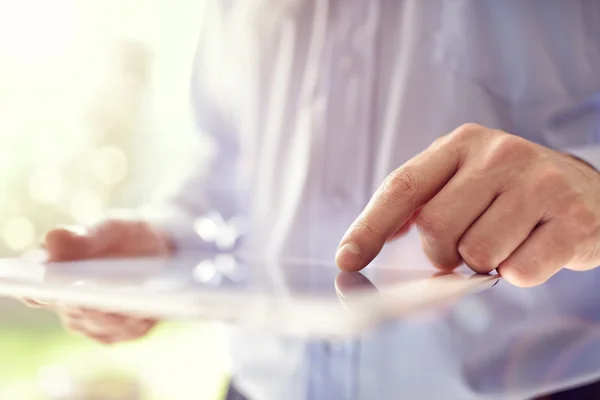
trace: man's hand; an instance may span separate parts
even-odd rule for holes
[[[147,223],[139,221],[115,220],[107,220],[89,229],[79,228],[62,228],[53,230],[47,234],[45,244],[50,261],[61,261],[108,257],[130,257],[167,255],[172,251],[168,239]],[[157,323],[153,320],[133,317],[83,308],[49,304],[31,299],[24,299],[28,305],[56,309],[64,324],[67,329],[81,333],[90,338],[105,344],[110,344],[121,341],[135,339],[144,335]]]
[[[416,222],[426,254],[435,265],[444,270],[450,270],[464,262],[477,273],[489,273],[495,269],[508,281],[519,286],[533,286],[544,282],[562,268],[586,270],[600,265],[600,174],[588,165],[569,156],[509,134],[473,124],[468,124],[437,140],[427,149],[390,174],[342,239],[336,258],[340,269],[353,271],[362,269],[380,252],[385,242],[404,226],[418,210]]]

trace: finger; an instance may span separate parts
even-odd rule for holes
[[[93,253],[95,244],[94,243],[95,235],[84,229],[79,227],[60,227],[47,233],[45,240],[45,246],[48,253],[49,261],[62,261],[86,258]]]
[[[149,319],[146,318],[131,316],[119,313],[104,311],[96,309],[84,308],[79,308],[78,313],[81,317],[85,319],[101,321],[106,325],[123,326],[123,325],[137,321],[145,321]]]
[[[409,220],[399,229],[391,236],[385,241],[388,242],[393,241],[402,237],[406,235],[410,230],[414,224],[414,222],[410,220]]]
[[[415,223],[419,214],[420,210],[420,209],[416,211],[415,211],[411,217],[403,224],[401,228],[396,231],[391,237],[387,239],[387,242],[389,242],[397,239],[402,237],[407,234]]]
[[[464,168],[458,173],[424,206],[416,223],[425,253],[434,265],[443,270],[451,270],[459,266],[462,260],[457,248],[459,240],[467,230],[486,210],[494,200],[497,194],[497,184],[494,179],[483,178],[481,174],[475,174]]]
[[[152,319],[146,319],[137,321],[134,329],[125,330],[128,334],[125,335],[125,338],[130,340],[138,338],[147,335],[154,327],[157,323],[157,321]]]
[[[78,332],[78,333],[83,335],[87,338],[92,340],[98,343],[106,345],[110,345],[114,344],[119,341],[117,337],[115,335],[111,334],[100,333],[88,332]]]
[[[49,257],[49,261],[64,261],[91,258],[97,257],[102,255],[116,243],[120,242],[123,235],[127,233],[126,224],[119,221],[108,220],[92,228],[74,227],[62,227],[51,231],[46,235],[45,242]]]
[[[29,298],[23,298],[22,300],[24,304],[32,308],[41,308],[42,306],[43,305],[39,303],[33,299]]]
[[[140,330],[147,330],[157,322],[155,319],[142,317],[131,316],[123,314],[85,308],[75,308],[64,312],[69,318],[79,320],[88,330],[96,332],[112,332],[127,331],[136,332]]]
[[[435,145],[412,159],[388,176],[372,198],[365,209],[351,226],[342,239],[335,261],[342,270],[355,271],[363,268],[380,252],[386,240],[390,237],[407,221],[414,211],[431,199],[452,177],[458,169],[462,156],[459,147],[454,145]]]
[[[117,332],[128,324],[129,320],[126,316],[120,314],[104,312],[97,310],[81,309],[79,319],[84,327],[90,332],[103,333],[113,333]]]
[[[86,330],[84,328],[80,322],[80,321],[68,319],[69,318],[65,318],[62,322],[63,327],[68,331],[70,332],[77,333],[85,333]]]
[[[458,251],[463,261],[475,272],[486,274],[494,270],[505,260],[525,241],[541,220],[543,215],[536,203],[527,200],[513,192],[505,192],[495,199],[492,204],[467,231],[460,240],[458,247]]]
[[[566,265],[573,258],[575,245],[569,235],[564,234],[565,229],[557,222],[552,220],[537,227],[513,254],[500,264],[497,270],[502,277],[512,284],[522,287],[530,287],[543,283]]]
[[[114,343],[135,340],[148,334],[151,329],[156,325],[156,321],[148,319],[141,320],[136,318],[131,318],[128,322],[122,325],[114,327],[115,329],[110,332],[110,338],[113,344]]]
[[[113,324],[108,323],[108,320],[105,313],[97,311],[91,312],[93,311],[78,307],[66,307],[62,306],[59,312],[60,317],[66,327],[73,330],[79,330],[85,332],[106,333],[110,331]]]
[[[27,297],[26,298],[22,298],[23,303],[32,308],[46,308],[53,307],[54,304],[50,302],[44,301],[39,300]]]
[[[75,320],[64,318],[63,323],[64,328],[68,331],[75,334],[82,335],[85,337],[100,343],[109,345],[116,342],[116,338],[113,333],[102,331],[104,332],[91,331],[85,326],[81,320]]]
[[[62,312],[58,312],[59,318],[63,326],[67,331],[75,333],[82,333],[86,334],[87,330],[83,324],[83,320],[79,318],[74,318]]]

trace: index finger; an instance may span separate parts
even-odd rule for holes
[[[452,177],[458,169],[461,161],[460,147],[453,145],[442,145],[438,142],[423,152],[413,158],[389,175],[373,196],[366,207],[345,234],[340,244],[336,257],[336,262],[340,269],[348,271],[356,271],[365,267],[378,255],[386,241],[408,220],[415,211],[430,200]]]

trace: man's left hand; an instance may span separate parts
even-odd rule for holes
[[[488,273],[495,270],[508,281],[518,286],[533,286],[544,282],[561,269],[586,270],[600,265],[600,173],[583,162],[567,155],[506,133],[474,124],[467,124],[437,140],[426,150],[413,158],[389,175],[377,191],[365,209],[343,237],[337,255],[337,263],[342,270],[354,271],[362,269],[380,252],[386,241],[405,229],[411,220],[415,220],[426,254],[435,265],[444,270],[451,270],[464,262],[477,273]]]

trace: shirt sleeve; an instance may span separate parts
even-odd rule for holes
[[[240,235],[241,228],[239,215],[243,213],[240,206],[240,193],[238,161],[239,157],[238,138],[226,92],[231,86],[227,80],[230,76],[226,73],[227,54],[225,22],[227,17],[226,12],[217,2],[207,2],[197,48],[191,82],[191,100],[196,125],[203,140],[201,144],[209,147],[208,156],[198,155],[180,182],[169,182],[168,187],[161,188],[148,204],[140,210],[143,219],[149,221],[171,237],[176,250],[231,250]]]

